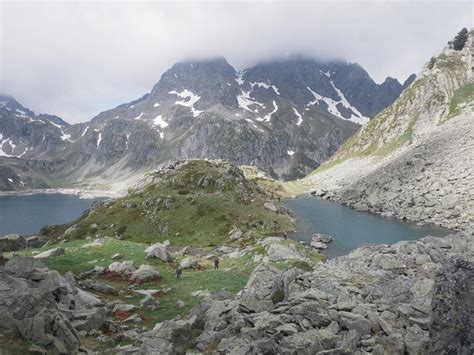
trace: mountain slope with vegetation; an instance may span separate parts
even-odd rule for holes
[[[317,194],[349,204],[359,209],[375,211],[386,215],[426,222],[433,222],[451,228],[472,228],[474,220],[474,174],[472,162],[474,158],[473,80],[472,45],[473,31],[466,37],[461,48],[458,38],[463,36],[464,29],[443,51],[439,56],[430,60],[418,77],[391,106],[380,113],[367,125],[345,143],[334,156],[303,181],[303,185]]]

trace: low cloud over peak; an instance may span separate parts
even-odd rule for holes
[[[175,63],[189,58],[198,59],[224,57],[239,70],[259,62],[290,57],[296,54],[320,60],[343,60],[360,63],[378,83],[390,75],[402,82],[413,72],[417,72],[430,56],[435,54],[464,26],[471,26],[472,6],[470,2],[438,3],[389,2],[385,3],[367,2],[296,2],[273,2],[252,3],[248,2],[216,3],[118,3],[96,2],[72,3],[66,2],[0,3],[2,49],[0,66],[0,91],[13,96],[21,103],[37,112],[46,112],[58,115],[73,123],[87,120],[101,111],[138,97],[149,91],[163,73]]]

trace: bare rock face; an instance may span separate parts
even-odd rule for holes
[[[100,328],[105,320],[105,309],[99,299],[91,294],[76,288],[73,276],[63,277],[58,272],[50,270],[43,265],[41,261],[24,257],[15,257],[6,263],[5,267],[0,270],[0,313],[2,321],[0,327],[16,332],[25,339],[38,345],[42,348],[53,353],[76,353],[82,346],[77,332],[81,330],[87,331]]]
[[[465,260],[461,258],[452,257],[444,266],[440,271],[435,280],[433,293],[431,322],[429,328],[429,341],[426,348],[427,353],[432,354],[447,354],[451,353],[466,354],[472,354],[474,351],[474,263]]]

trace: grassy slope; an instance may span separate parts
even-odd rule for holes
[[[265,202],[271,200],[272,194],[267,194],[256,182],[246,180],[243,187],[239,186],[239,178],[225,182],[223,188],[213,185],[205,187],[198,186],[200,179],[207,176],[217,182],[222,172],[209,162],[196,160],[189,162],[185,169],[179,169],[161,181],[149,185],[141,190],[132,191],[125,197],[96,209],[89,215],[70,224],[43,229],[43,233],[50,237],[58,237],[73,224],[78,227],[67,239],[82,239],[86,237],[99,235],[113,237],[118,234],[122,239],[145,243],[161,242],[168,239],[176,245],[210,246],[228,243],[228,233],[234,225],[243,230],[261,235],[278,233],[293,230],[293,224],[288,216],[274,213],[262,207]],[[239,187],[245,192],[240,194],[236,192]],[[135,206],[131,208],[124,208],[125,205]],[[169,201],[167,208],[164,201]],[[278,194],[273,194],[274,199]],[[98,228],[93,228],[95,223]]]

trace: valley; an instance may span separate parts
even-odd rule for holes
[[[179,63],[163,74],[159,82],[144,97],[99,114],[90,121],[72,125],[46,115],[36,115],[11,98],[2,96],[0,136],[0,188],[9,191],[50,188],[97,189],[121,195],[95,202],[82,215],[72,214],[65,223],[45,226],[33,236],[11,234],[0,238],[3,266],[0,270],[0,313],[4,319],[0,347],[8,352],[150,354],[186,353],[247,354],[468,354],[474,352],[474,176],[473,33],[463,29],[437,56],[428,61],[418,76],[410,76],[404,84],[389,78],[377,85],[359,65],[340,62],[321,63],[300,58],[259,64],[238,72],[223,59]],[[39,133],[24,134],[38,125]]]

